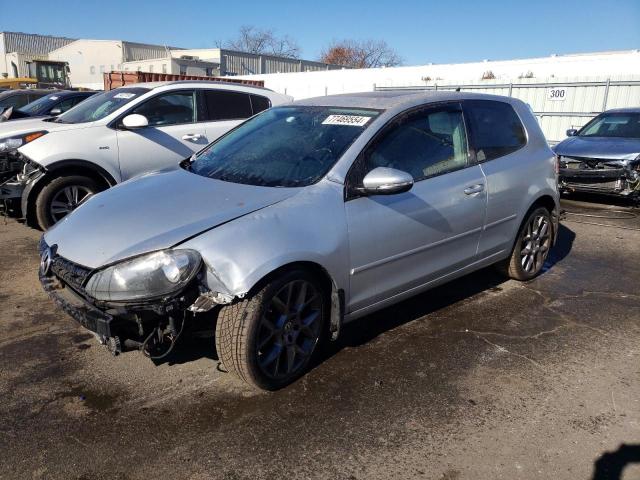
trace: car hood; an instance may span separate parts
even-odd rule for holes
[[[554,147],[555,153],[559,155],[617,160],[633,160],[640,155],[640,139],[622,138],[586,137],[574,136],[566,139]]]
[[[1,122],[0,125],[0,139],[26,134],[32,132],[44,130],[50,132],[58,130],[65,130],[81,128],[88,126],[88,123],[80,124],[66,124],[47,121],[47,118],[37,117],[38,118],[30,117],[29,118],[17,119],[10,118],[9,121]]]
[[[207,230],[286,199],[298,192],[300,188],[272,188],[230,183],[203,177],[181,169],[149,174],[116,186],[92,198],[45,233],[45,241],[50,246],[57,245],[57,253],[69,260],[90,268],[97,268],[139,254],[174,246]]]

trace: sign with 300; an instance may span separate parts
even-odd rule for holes
[[[555,87],[551,88],[547,88],[547,96],[548,100],[557,101],[562,101],[566,99],[567,97],[567,92],[566,88],[562,87]]]

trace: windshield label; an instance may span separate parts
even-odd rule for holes
[[[133,93],[119,93],[115,95],[114,96],[113,98],[125,99],[129,99],[134,97],[136,95]]]
[[[367,124],[371,117],[364,116],[348,115],[330,115],[321,123],[324,125],[344,125],[361,127]]]

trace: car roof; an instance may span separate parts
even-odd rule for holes
[[[473,99],[495,100],[510,103],[520,102],[519,100],[509,97],[468,92],[442,91],[431,90],[427,91],[413,90],[388,90],[386,91],[379,91],[332,95],[312,98],[296,101],[292,105],[321,106],[346,107],[351,108],[393,109],[429,103],[454,100]]]
[[[602,113],[640,113],[640,106],[638,107],[633,107],[619,108],[606,110],[606,111]]]
[[[0,92],[0,98],[6,98],[18,94],[40,93],[44,95],[51,93],[55,93],[59,90],[37,89],[10,89],[5,91]]]
[[[238,87],[273,92],[273,90],[263,87],[233,82],[227,82],[211,80],[178,80],[174,81],[143,82],[123,86],[126,87],[139,87],[151,89],[174,85],[185,86],[212,86],[210,87],[221,86],[234,88]]]
[[[52,90],[45,94],[45,96],[49,95],[53,95],[64,98],[70,96],[90,96],[98,92],[88,91],[84,91],[62,90]]]

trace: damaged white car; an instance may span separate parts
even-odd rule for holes
[[[278,389],[302,375],[323,336],[336,338],[342,324],[477,269],[497,263],[514,279],[529,280],[540,272],[557,233],[558,195],[554,156],[529,108],[517,99],[452,92],[419,93],[378,92],[311,99],[267,110],[234,129],[175,170],[148,174],[94,196],[44,234],[41,244],[40,279],[46,291],[70,314],[114,351],[140,350],[155,360],[169,354],[189,323],[208,317],[214,321],[217,352],[226,369],[255,387]]]

